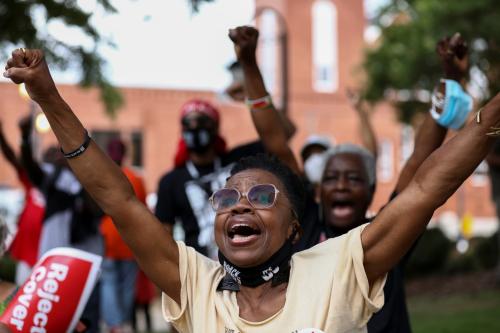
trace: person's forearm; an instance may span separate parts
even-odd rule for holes
[[[268,152],[275,155],[291,168],[294,172],[299,173],[299,168],[291,150],[288,145],[288,139],[287,134],[278,111],[273,106],[263,109],[250,111],[256,129],[265,147]],[[257,99],[266,96],[267,93],[260,71],[255,61],[248,64],[242,63],[242,67],[244,71],[245,83],[245,91],[249,99]]]
[[[359,125],[359,130],[363,145],[365,147],[371,152],[376,160],[378,155],[378,145],[377,140],[373,126],[370,118],[367,111],[360,104],[358,112],[360,122]]]
[[[67,160],[74,173],[85,189],[94,199],[104,212],[112,218],[122,237],[130,248],[141,267],[157,285],[180,305],[180,292],[179,257],[177,245],[161,224],[143,204],[135,197],[133,189],[128,180],[117,165],[94,143],[90,140],[90,144],[85,150],[79,150],[81,154]],[[25,83],[31,98],[40,105],[50,124],[64,152],[68,153],[80,148],[86,141],[85,130],[76,116],[60,96],[53,81],[41,50],[32,50],[18,49],[12,52],[12,56],[7,62],[6,70],[3,75],[16,83]]]
[[[130,183],[117,164],[112,161],[93,141],[81,155],[74,158],[68,159],[68,163],[82,185],[104,212],[112,218],[122,237],[131,249],[142,268],[161,289],[180,304],[180,286],[178,270],[178,251],[176,243],[144,205],[139,202]],[[83,126],[67,104],[59,97],[48,102],[44,102],[40,104],[64,152],[70,152],[75,150],[83,143],[85,130]],[[165,272],[171,272],[170,276],[165,274]],[[156,248],[150,245],[155,244]]]
[[[491,153],[487,156],[486,161],[487,162],[489,167],[494,168],[500,168],[500,157],[497,153],[493,152],[489,152]]]
[[[478,123],[474,120],[470,123],[458,134],[442,147],[429,157],[415,175],[415,184],[429,195],[429,201],[434,203],[436,208],[443,204],[451,195],[475,169],[479,163],[483,160],[490,150],[495,139],[485,134],[491,132],[491,127],[496,126],[500,120],[500,94],[481,111],[481,122]]]
[[[416,172],[415,176],[405,190],[381,211],[372,224],[366,227],[362,235],[362,242],[365,253],[364,259],[365,269],[371,281],[392,268],[409,249],[425,228],[435,210],[446,202],[449,198],[474,170],[487,154],[495,140],[486,134],[500,121],[500,93],[485,107],[481,115],[481,122],[472,121],[452,139],[429,156]],[[396,223],[402,220],[406,223]]]
[[[429,155],[442,145],[447,133],[447,129],[437,124],[436,122],[429,113],[427,113],[423,122],[419,128],[416,135],[414,145],[414,150],[402,170],[395,189],[395,192],[400,193],[409,183],[415,174],[416,171]]]
[[[244,75],[244,86],[246,97],[251,100],[260,98],[266,96],[268,93],[265,86],[260,70],[257,64],[256,60],[245,62],[241,62],[242,67]]]
[[[7,141],[4,136],[3,133],[0,133],[0,150],[1,150],[4,157],[17,171],[19,171],[21,167],[11,146]]]
[[[44,174],[38,163],[34,160],[33,155],[31,141],[31,137],[23,137],[21,145],[21,162],[31,182],[36,186],[40,188],[42,185],[44,178]]]
[[[288,114],[285,113],[285,110],[278,110],[278,113],[280,117],[281,123],[284,129],[287,140],[290,140],[295,134],[297,130],[296,126],[295,125],[291,120],[288,115]]]
[[[80,156],[68,160],[70,166],[79,180],[82,184],[106,213],[111,216],[115,215],[120,211],[120,207],[133,197],[134,193],[130,184],[117,165],[110,160],[97,146],[95,143],[91,142],[87,150]],[[71,152],[75,150],[84,142],[85,136],[85,130],[83,126],[70,108],[61,97],[56,96],[48,100],[39,103],[51,125],[51,127],[59,141],[64,152]]]

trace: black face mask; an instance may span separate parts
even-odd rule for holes
[[[255,267],[245,268],[238,267],[232,263],[219,251],[219,261],[227,273],[219,285],[218,290],[228,290],[239,291],[239,285],[254,288],[267,282],[272,281],[272,287],[281,283],[288,282],[290,270],[289,264],[292,254],[293,240],[296,234],[296,230],[285,242],[283,246],[265,262]]]
[[[198,153],[202,153],[206,152],[215,140],[215,136],[213,132],[205,128],[196,128],[192,129],[184,129],[182,133],[183,138],[189,151]]]

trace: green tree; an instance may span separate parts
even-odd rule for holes
[[[198,12],[200,4],[204,2],[212,2],[215,0],[187,0],[189,1],[194,12]]]
[[[482,74],[488,79],[484,94],[486,98],[500,91],[500,2],[495,0],[453,1],[433,0],[393,0],[381,9],[373,21],[381,30],[381,36],[375,48],[366,51],[364,66],[367,76],[364,97],[373,102],[386,98],[388,90],[414,92],[424,89],[430,91],[442,75],[442,71],[435,49],[437,41],[444,36],[450,36],[455,32],[460,32],[469,43],[471,66],[472,70]],[[403,102],[397,102],[402,121],[409,121],[415,112],[427,110],[428,106],[414,99]]]
[[[58,68],[63,70],[71,66],[79,67],[81,75],[80,82],[83,87],[96,86],[100,89],[101,98],[107,111],[112,116],[123,103],[122,95],[110,83],[104,72],[105,61],[97,51],[98,46],[105,41],[90,21],[92,13],[88,13],[81,9],[75,0],[1,0],[0,5],[0,58],[5,60],[14,46],[43,49],[49,62]],[[70,27],[80,29],[92,42],[93,46],[90,50],[80,46],[69,45],[58,40],[49,34],[38,30],[35,20],[35,13],[42,15],[47,22],[60,20]],[[108,0],[97,0],[97,4],[109,13],[116,13],[115,9]]]

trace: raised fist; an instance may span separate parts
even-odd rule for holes
[[[31,134],[33,126],[33,117],[30,115],[22,117],[18,124],[19,127],[21,131],[22,137],[25,138],[29,137]]]
[[[451,37],[446,37],[440,40],[437,44],[436,49],[442,63],[446,78],[452,79],[460,82],[466,76],[469,69],[468,52],[468,48],[467,44],[460,34],[461,33],[456,33]]]
[[[11,58],[8,59],[3,76],[10,79],[17,84],[24,83],[29,96],[35,101],[39,103],[59,95],[58,93],[45,60],[43,52],[37,49],[17,49],[12,52]]]
[[[259,34],[258,30],[252,27],[248,26],[242,26],[229,30],[229,37],[233,42],[236,55],[239,62],[243,65],[256,63],[256,51],[258,38]]]
[[[348,88],[346,90],[346,95],[349,101],[353,108],[358,109],[361,105],[363,101],[361,96],[360,92],[354,89]]]

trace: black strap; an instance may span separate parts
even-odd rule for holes
[[[85,128],[85,139],[81,146],[79,147],[75,150],[71,152],[67,153],[65,153],[61,146],[61,151],[63,154],[65,158],[69,159],[74,158],[84,153],[87,149],[90,143],[91,139],[89,135],[87,130]]]

